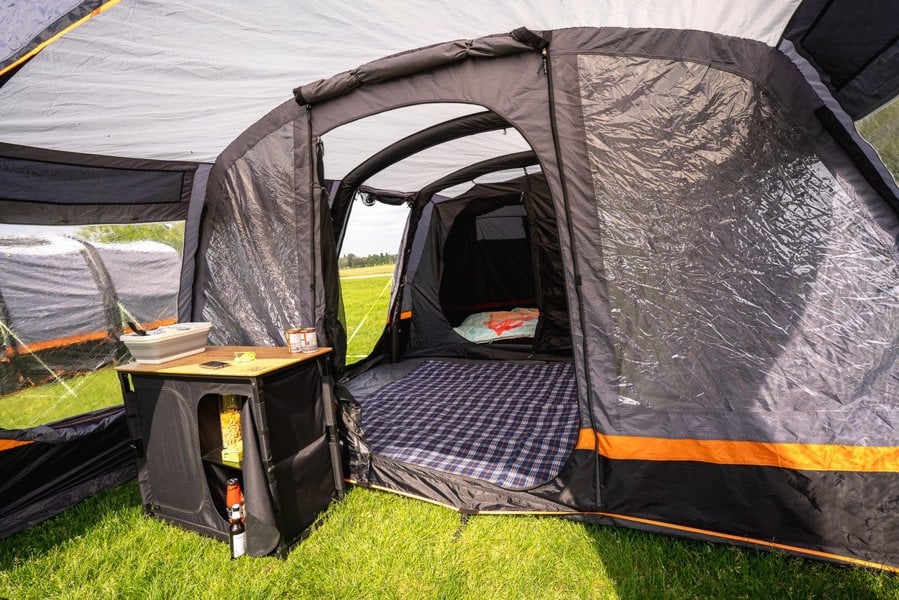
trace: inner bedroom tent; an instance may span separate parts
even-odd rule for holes
[[[889,107],[899,88],[896,3],[874,2],[869,12],[841,0],[637,3],[609,0],[570,7],[546,2],[440,4],[446,18],[434,19],[435,3],[316,5],[303,12],[274,0],[243,7],[201,1],[81,3],[76,11],[22,21],[23,40],[0,65],[0,189],[39,172],[25,191],[0,196],[0,223],[17,226],[176,222],[185,229],[179,265],[169,265],[174,319],[212,322],[211,344],[283,345],[285,328],[313,325],[321,345],[330,346],[347,480],[420,498],[468,513],[545,514],[892,570],[899,569],[899,189],[878,154],[857,134],[856,123]],[[133,477],[123,412],[111,407],[72,422],[0,433],[0,468],[17,476],[0,484],[0,536],[46,517],[87,495]],[[395,239],[397,263],[380,337],[367,357],[351,356],[337,257],[384,206],[403,217]],[[51,481],[31,467],[55,461]],[[71,194],[73,181],[95,182]],[[86,456],[103,456],[79,472]]]

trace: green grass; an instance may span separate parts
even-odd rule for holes
[[[895,179],[899,180],[899,99],[894,99],[891,103],[857,123],[858,132],[875,147]]]
[[[524,598],[669,599],[710,598],[744,599],[767,598],[899,599],[899,576],[799,559],[776,553],[706,544],[615,528],[601,528],[551,517],[475,516],[463,527],[456,512],[431,504],[362,488],[352,488],[343,502],[331,506],[319,527],[285,559],[257,558],[229,561],[227,545],[143,516],[135,483],[100,494],[37,527],[0,541],[0,598],[18,599],[193,598],[349,598],[519,599]],[[342,284],[352,332],[367,313],[366,322],[354,340],[357,349],[374,342],[384,323],[391,270],[381,277],[345,279]],[[85,377],[78,397],[88,396],[89,382],[96,383],[97,408],[120,398],[114,372],[110,369]],[[0,397],[0,424],[18,415],[4,407]],[[24,393],[48,394],[37,387]]]
[[[381,334],[385,325],[393,278],[393,265],[378,265],[380,266],[341,270],[341,283],[348,342],[347,347],[347,363],[351,364],[364,358],[370,353]]]
[[[365,267],[342,269],[338,272],[341,278],[348,277],[357,277],[369,275],[393,275],[395,266],[392,264],[386,264],[382,265],[378,265],[367,267]]]
[[[0,542],[0,596],[12,599],[53,598],[101,600],[107,598],[327,598],[370,599],[615,598],[656,599],[720,598],[733,599],[772,598],[899,599],[899,576],[805,560],[774,553],[712,545],[620,529],[594,527],[551,517],[474,516],[462,527],[457,513],[438,506],[382,492],[352,488],[344,501],[331,507],[319,527],[283,561],[273,558],[245,558],[230,562],[227,545],[143,516],[135,483],[99,495],[34,528]]]
[[[111,366],[92,373],[25,389],[19,392],[0,396],[0,428],[9,429],[18,429],[31,427],[52,422],[63,418],[122,403],[122,397],[116,373]]]

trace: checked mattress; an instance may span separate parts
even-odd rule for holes
[[[361,401],[364,431],[372,452],[396,460],[490,482],[504,488],[528,488],[550,480],[561,470],[576,443],[579,426],[573,365],[566,363],[537,363],[425,361],[400,379],[388,384]]]

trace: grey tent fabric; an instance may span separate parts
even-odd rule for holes
[[[892,329],[899,277],[894,248],[899,220],[881,190],[895,191],[893,181],[877,187],[863,176],[818,115],[823,102],[784,53],[758,42],[693,31],[603,28],[536,32],[549,43],[546,58],[537,50],[483,59],[445,61],[441,48],[414,53],[428,69],[420,76],[410,65],[377,82],[346,86],[346,74],[313,85],[330,95],[308,107],[285,102],[223,152],[212,174],[198,314],[214,322],[224,339],[278,341],[285,322],[314,322],[322,339],[342,352],[329,218],[329,175],[322,162],[325,134],[346,123],[414,103],[462,102],[487,108],[517,130],[534,152],[552,211],[527,213],[557,245],[557,281],[542,287],[563,290],[577,385],[580,436],[558,477],[529,491],[534,508],[559,504],[598,520],[679,531],[689,526],[703,538],[780,539],[784,548],[893,564],[898,560],[888,541],[899,529],[883,492],[899,486],[889,458],[896,445],[899,338]],[[515,352],[476,346],[453,334],[438,286],[449,265],[447,232],[465,211],[451,211],[455,200],[427,203],[416,194],[406,229],[404,264],[416,269],[400,280],[411,300],[411,324],[382,339],[370,360],[349,371],[350,376],[406,356],[470,356],[511,359]],[[472,512],[529,503],[498,488],[380,457],[365,440],[364,409],[343,391],[354,480],[447,502]],[[840,476],[868,498],[848,501]],[[880,528],[868,527],[857,512],[879,521]],[[416,245],[426,231],[443,235]],[[405,293],[394,293],[394,316]],[[242,262],[253,253],[264,260]],[[859,542],[844,543],[848,531]]]
[[[333,160],[328,153],[352,123],[420,105],[433,118],[421,128],[484,109],[509,125],[537,160],[552,210],[527,213],[558,249],[555,290],[564,294],[581,432],[558,476],[525,492],[507,493],[483,481],[456,478],[369,454],[351,392],[343,396],[355,480],[444,501],[464,510],[561,508],[589,520],[761,544],[774,540],[787,551],[896,566],[896,438],[897,302],[895,183],[854,135],[852,120],[891,99],[897,78],[886,3],[868,16],[839,1],[672,2],[662,11],[656,3],[605,1],[563,10],[553,3],[447,4],[451,18],[433,19],[433,3],[410,0],[372,28],[373,2],[345,7],[347,18],[331,19],[327,2],[302,14],[277,2],[225,7],[203,1],[173,12],[169,3],[121,3],[50,45],[0,86],[3,143],[69,152],[61,168],[7,154],[0,170],[26,197],[5,198],[0,220],[27,223],[73,219],[146,222],[157,216],[189,220],[191,247],[180,273],[179,315],[214,322],[213,343],[281,344],[285,327],[315,326],[322,342],[337,348],[333,368],[343,373],[344,334],[336,262],[344,219],[332,211],[342,177],[406,136],[373,126]],[[412,203],[401,268],[436,277],[446,263],[438,252],[414,254],[442,203]],[[448,145],[412,188],[392,184],[383,169],[358,182],[402,198],[488,157],[455,151]],[[398,319],[364,368],[421,349],[418,325]],[[402,298],[411,298],[412,320],[429,311],[441,318],[440,294],[410,296],[397,289],[393,314],[402,317]],[[99,187],[82,186],[76,205],[65,187],[83,175]],[[162,161],[145,170],[124,159]],[[533,33],[485,35],[525,26]],[[528,150],[518,145],[493,156]],[[82,203],[101,190],[100,203]],[[350,36],[340,28],[359,21]],[[100,252],[86,248],[93,265]],[[48,177],[29,177],[33,166]]]
[[[857,4],[847,0],[805,0],[797,10],[784,32],[784,40],[790,41],[815,67],[844,110],[855,119],[864,117],[890,101],[899,91],[899,36],[896,31],[899,20],[899,5],[888,0],[880,0],[866,4],[862,11]],[[836,35],[846,38],[844,43],[833,43]]]
[[[652,27],[709,31],[776,44],[798,4],[797,0],[750,0],[722,5],[714,0],[674,0],[662,11],[654,3],[607,0],[571,5],[555,1],[520,0],[513,4],[458,1],[435,4],[432,0],[407,0],[389,7],[379,0],[367,0],[351,3],[329,0],[300,8],[288,0],[263,0],[247,4],[200,0],[184,3],[122,1],[47,47],[0,90],[4,118],[0,124],[0,141],[75,152],[212,163],[230,141],[281,101],[289,99],[292,88],[385,56],[451,40],[465,40],[526,26],[534,30],[582,26]],[[24,9],[16,2],[0,12],[2,23]],[[12,34],[16,29],[3,27],[4,35]]]
[[[367,84],[373,84],[435,68],[471,58],[484,57],[495,57],[509,54],[532,51],[539,46],[541,50],[546,41],[539,38],[535,41],[523,35],[516,35],[514,31],[512,35],[501,35],[470,40],[450,42],[377,60],[352,71],[294,89],[297,102],[301,105],[314,104],[337,96],[346,94],[360,86]]]
[[[39,46],[48,42],[55,36],[84,19],[90,18],[91,14],[106,3],[100,0],[56,2],[49,0],[37,0],[23,5],[16,6],[16,10],[4,12],[0,21],[0,29],[5,33],[0,39],[0,72],[13,68],[39,50]],[[5,77],[0,73],[0,86]]]
[[[508,128],[510,124],[499,116],[489,111],[470,114],[440,123],[411,135],[393,144],[388,148],[370,157],[344,176],[339,182],[330,202],[333,223],[337,231],[338,245],[342,242],[346,229],[345,224],[351,208],[351,203],[356,191],[364,181],[388,167],[423,150],[455,139],[489,131]]]
[[[669,96],[683,112],[686,100],[704,105],[689,113],[704,115],[701,121],[685,123],[684,112],[675,116],[677,126],[652,122],[655,131],[678,131],[676,137],[656,139],[647,128],[638,146],[614,134],[624,115],[586,102],[588,92],[611,83],[603,77],[620,67],[620,59],[591,56],[579,58],[586,127],[591,131],[591,168],[606,262],[604,275],[613,312],[616,353],[621,371],[615,412],[619,430],[656,435],[670,434],[671,428],[642,413],[666,410],[681,417],[683,404],[728,408],[726,424],[705,423],[703,436],[753,439],[774,420],[784,423],[774,439],[843,443],[861,436],[876,444],[889,444],[895,433],[880,418],[858,420],[866,432],[854,431],[844,421],[843,406],[879,414],[885,399],[896,395],[889,377],[875,376],[872,382],[855,387],[869,376],[847,368],[821,369],[821,349],[842,347],[846,339],[857,340],[841,351],[851,365],[896,364],[898,336],[889,323],[898,323],[893,292],[899,283],[889,237],[863,218],[826,172],[799,131],[731,74],[661,61],[634,60],[627,71],[636,74],[631,85],[614,75],[623,106],[627,97],[645,96],[644,80],[667,86],[674,76],[689,97]],[[735,144],[727,134],[741,129],[706,117],[711,114],[724,114],[766,143],[744,138]],[[633,157],[627,172],[614,168],[606,159],[607,153]],[[755,413],[760,404],[773,412],[760,427]],[[668,161],[677,161],[683,168],[674,187]],[[791,187],[785,190],[776,173],[789,173]],[[710,93],[693,94],[700,79]],[[679,361],[702,365],[701,369],[677,367]],[[689,223],[705,223],[691,238]],[[812,401],[810,389],[819,389],[819,401]],[[749,180],[735,174],[760,173]],[[809,402],[807,413],[797,407]],[[856,306],[852,298],[866,299]]]
[[[410,340],[406,352],[408,356],[448,355],[455,356],[493,356],[504,354],[492,347],[473,346],[451,329],[459,323],[450,321],[448,304],[461,303],[472,314],[480,309],[472,307],[490,297],[492,304],[479,310],[511,309],[517,304],[513,299],[527,289],[532,296],[531,301],[541,314],[531,351],[537,353],[570,351],[571,344],[556,221],[545,178],[540,173],[503,183],[478,185],[455,198],[434,203],[427,222],[423,222],[417,234],[425,238],[423,251],[414,268],[406,271],[407,295],[412,312]],[[505,262],[496,263],[497,273],[490,274],[490,265],[485,266],[487,279],[493,280],[493,291],[478,290],[477,275],[472,269],[493,255],[497,255],[512,244],[502,242],[503,237],[512,242],[520,235],[526,255],[508,249]],[[513,218],[494,224],[499,231],[494,240],[482,240],[479,218],[500,213],[505,209],[517,209]],[[460,244],[468,251],[469,260],[460,260]],[[456,237],[455,247],[451,246],[450,236]],[[471,296],[487,294],[478,301]],[[509,290],[497,289],[503,286],[513,288]]]
[[[195,188],[195,175],[199,167],[195,163],[148,160],[61,152],[0,143],[0,182],[3,192],[0,202],[3,223],[46,225],[88,225],[102,223],[119,223],[181,220],[186,217],[190,204],[202,202],[205,186]]]

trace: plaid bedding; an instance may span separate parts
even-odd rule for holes
[[[471,363],[426,361],[402,378],[385,386],[362,401],[363,428],[372,451],[385,457],[442,471],[488,481],[504,488],[526,488],[548,481],[558,474],[576,443],[579,426],[573,366],[568,363],[531,364],[495,362]]]

